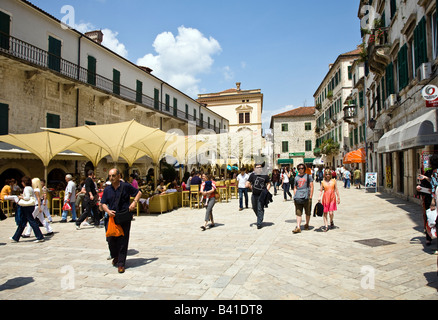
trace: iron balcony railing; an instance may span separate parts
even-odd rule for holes
[[[213,129],[216,133],[220,133],[220,128],[214,126],[179,109],[164,103],[130,88],[115,82],[112,80],[90,71],[73,63],[14,37],[0,33],[0,53],[18,58],[38,67],[50,69],[51,71],[62,75],[73,80],[87,84],[110,94],[133,102],[151,110],[155,111],[186,121],[196,122],[196,126],[206,129]]]

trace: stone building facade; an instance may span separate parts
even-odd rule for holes
[[[273,135],[273,156],[274,154],[273,165],[274,168],[280,168],[283,166],[296,167],[299,163],[304,163],[311,166],[315,159],[314,153],[315,141],[315,107],[302,107],[272,116],[270,125]]]
[[[438,86],[438,53],[437,2],[432,0],[408,1],[395,0],[387,1],[360,1],[358,14],[361,24],[363,40],[363,55],[366,59],[365,65],[366,69],[364,83],[366,94],[367,116],[369,120],[366,135],[369,142],[368,163],[369,170],[378,173],[378,184],[381,189],[412,201],[418,201],[416,188],[418,174],[427,169],[427,157],[438,152],[438,135],[437,108],[429,106],[422,94],[423,89],[431,85]]]
[[[350,96],[353,86],[352,67],[355,60],[360,58],[360,50],[357,49],[352,51],[339,55],[335,62],[329,66],[329,70],[323,80],[314,94],[316,109],[316,127],[315,131],[316,135],[316,148],[315,152],[318,153],[319,148],[325,140],[331,139],[340,146],[339,152],[326,157],[326,164],[331,167],[340,166],[346,153],[350,151],[350,143],[349,136],[350,134],[348,122],[344,121],[344,112],[345,102],[348,96]]]
[[[96,125],[115,123],[134,119],[144,125],[165,131],[177,129],[184,135],[196,133],[206,128],[218,133],[230,126],[227,119],[206,108],[201,104],[169,84],[153,75],[153,70],[143,66],[138,66],[101,45],[103,35],[100,31],[84,34],[66,26],[47,12],[24,0],[5,0],[0,3],[0,134],[19,134],[40,132],[42,128],[66,128],[87,125]],[[35,156],[6,145],[0,144],[0,183],[8,176],[25,175],[43,177],[43,168],[41,163]],[[83,175],[85,170],[92,167],[87,159],[78,155],[63,154],[56,157],[48,166],[49,180],[63,180],[64,173],[72,173]],[[125,174],[136,171],[143,176],[154,166],[148,158],[142,158],[131,169],[122,160],[117,164]],[[98,176],[104,178],[112,165],[106,157],[94,168]],[[209,123],[201,119],[211,119]]]

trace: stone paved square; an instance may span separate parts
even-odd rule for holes
[[[326,233],[319,232],[324,220],[318,217],[311,217],[311,230],[296,235],[292,234],[296,222],[293,203],[278,195],[265,212],[265,227],[257,231],[253,209],[238,212],[238,200],[234,199],[227,203],[217,203],[214,209],[216,227],[203,232],[199,229],[203,223],[204,209],[183,208],[160,215],[141,215],[133,221],[126,273],[120,275],[111,263],[103,229],[87,227],[77,231],[72,223],[60,224],[57,216],[52,226],[56,234],[43,243],[34,245],[32,237],[13,244],[8,238],[15,232],[15,222],[12,217],[0,223],[0,264],[2,268],[0,275],[0,300],[28,299],[55,300],[79,299],[90,300],[264,300],[321,300],[334,299],[359,300],[363,299],[428,300],[437,299],[438,278],[437,271],[436,240],[427,248],[422,230],[422,214],[419,205],[397,200],[395,205],[392,197],[378,193],[367,193],[363,190],[343,189],[340,183],[341,203],[333,219],[337,228]],[[372,247],[361,244],[356,241],[375,238],[391,242],[391,245]]]

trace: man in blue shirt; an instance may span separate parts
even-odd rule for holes
[[[135,188],[130,184],[120,180],[121,177],[118,169],[111,169],[109,172],[109,179],[112,184],[105,188],[101,201],[103,210],[111,217],[115,217],[116,212],[120,212],[129,209],[130,211],[134,211],[142,194],[139,190]],[[128,221],[121,224],[122,229],[123,227],[124,236],[120,237],[111,237],[107,238],[109,248],[111,256],[113,259],[112,264],[118,267],[118,273],[124,273],[129,241],[129,236],[131,225],[131,220]],[[134,201],[130,204],[130,197],[135,197]],[[120,194],[120,200],[117,205],[117,200]]]

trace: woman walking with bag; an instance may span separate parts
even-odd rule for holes
[[[35,178],[33,179],[32,180],[32,187],[34,191],[36,201],[35,208],[33,215],[34,218],[39,220],[44,227],[46,228],[47,232],[46,236],[51,236],[54,234],[52,229],[48,221],[44,218],[44,214],[43,207],[41,203],[41,182],[39,178]],[[28,222],[27,228],[22,236],[24,238],[29,238],[31,234],[32,228]]]
[[[20,208],[20,222],[15,233],[13,237],[9,238],[14,242],[19,242],[20,237],[24,230],[28,221],[32,228],[37,239],[37,240],[33,242],[44,242],[44,237],[39,228],[38,224],[34,218],[33,213],[35,209],[36,201],[37,201],[32,186],[32,180],[28,177],[22,177],[22,184],[24,188],[23,195],[19,197],[18,205]]]
[[[324,179],[321,184],[319,200],[324,206],[324,213],[323,217],[325,226],[324,227],[324,232],[329,231],[328,220],[327,214],[330,216],[330,229],[334,229],[334,224],[333,220],[334,216],[334,211],[336,211],[337,207],[340,203],[340,198],[336,180],[332,178],[332,173],[330,169],[326,169],[324,172]]]

